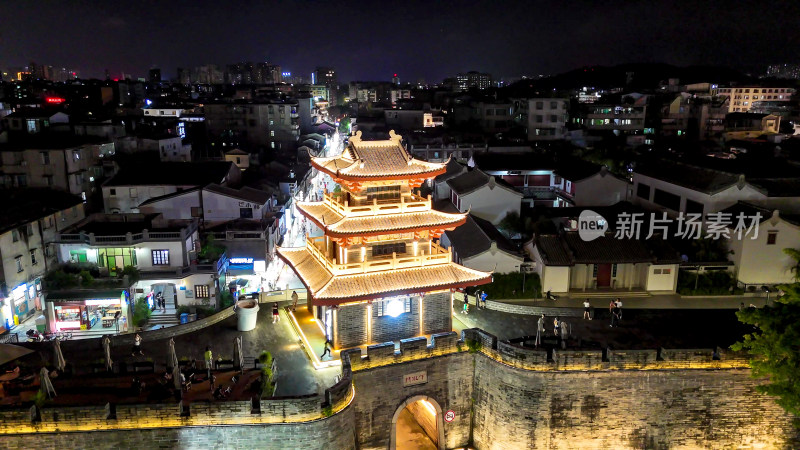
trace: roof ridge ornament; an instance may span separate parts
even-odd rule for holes
[[[362,131],[358,129],[355,134],[349,138],[349,144],[354,145],[362,142]]]

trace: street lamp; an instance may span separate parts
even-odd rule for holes
[[[768,286],[762,286],[761,288],[767,295],[767,299],[765,305],[766,306],[768,306],[769,302],[770,290]]]

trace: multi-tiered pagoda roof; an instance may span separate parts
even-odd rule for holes
[[[445,231],[454,229],[466,222],[466,214],[432,210],[430,197],[422,198],[412,191],[427,180],[445,172],[445,165],[416,160],[402,146],[400,137],[391,131],[389,140],[375,141],[362,141],[359,133],[352,137],[348,146],[340,156],[329,158],[312,158],[312,166],[328,174],[344,188],[342,192],[325,194],[320,202],[297,202],[297,209],[324,232],[324,237],[308,238],[306,247],[278,249],[278,254],[296,271],[316,305],[332,305],[354,301],[473,286],[491,281],[491,274],[467,268],[453,262],[452,253],[433,242]],[[385,242],[401,242],[403,252],[367,257],[367,248]],[[365,192],[387,186],[397,189],[391,199],[370,197]]]

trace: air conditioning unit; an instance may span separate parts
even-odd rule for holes
[[[28,161],[24,160],[20,162],[20,165],[24,167],[27,166],[27,162]]]

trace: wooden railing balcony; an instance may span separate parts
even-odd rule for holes
[[[431,209],[431,197],[425,198],[412,194],[406,194],[401,196],[398,200],[390,202],[384,202],[374,199],[371,204],[359,204],[351,205],[347,200],[339,201],[343,198],[341,195],[325,193],[323,201],[326,205],[345,216],[352,217],[374,216],[379,215],[426,211]]]
[[[430,253],[428,253],[428,245],[421,245],[416,256],[410,253],[389,255],[378,257],[367,256],[364,262],[360,261],[360,254],[356,253],[358,257],[355,261],[350,261],[346,264],[340,264],[327,257],[325,249],[325,237],[320,237],[306,238],[306,245],[314,257],[325,267],[335,275],[347,275],[397,269],[420,267],[449,263],[452,259],[450,248],[444,248],[434,242],[430,244]]]

